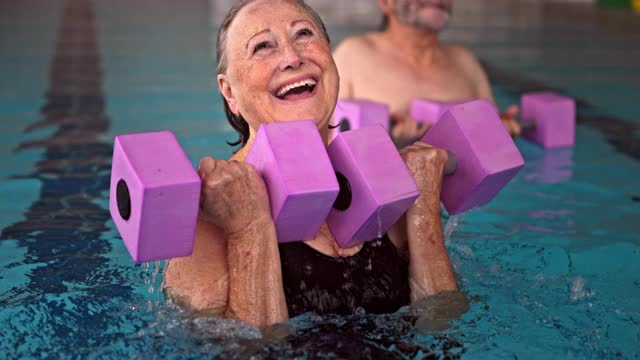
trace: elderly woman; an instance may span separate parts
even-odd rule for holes
[[[193,309],[241,320],[258,327],[264,327],[307,311],[322,313],[350,313],[359,307],[371,312],[393,312],[400,307],[425,296],[457,289],[454,275],[444,246],[439,211],[439,198],[446,153],[421,142],[402,150],[402,155],[421,191],[421,195],[406,213],[381,240],[344,249],[339,247],[325,223],[313,241],[279,244],[270,212],[268,193],[260,176],[252,166],[243,162],[261,123],[313,119],[322,137],[327,141],[329,121],[337,100],[339,80],[325,27],[318,15],[301,0],[244,0],[234,6],[227,15],[218,33],[218,83],[229,122],[239,132],[241,148],[230,160],[201,159],[198,171],[202,179],[201,203],[193,256],[171,260],[166,272],[166,289],[171,296]]]

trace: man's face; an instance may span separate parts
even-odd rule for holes
[[[402,22],[417,27],[424,30],[428,30],[438,32],[442,31],[447,26],[451,14],[452,0],[395,0],[394,5],[394,15]]]

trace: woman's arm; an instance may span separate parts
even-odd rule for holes
[[[229,295],[225,316],[231,318],[236,318],[260,328],[288,320],[288,314],[282,281],[281,266],[275,228],[273,222],[270,218],[263,221],[255,221],[239,232],[228,234]]]
[[[418,142],[401,150],[401,154],[412,174],[420,190],[421,194],[411,207],[391,231],[389,235],[400,252],[406,254],[409,260],[409,278],[412,302],[427,296],[446,291],[452,291],[457,290],[457,285],[444,242],[440,214],[440,193],[444,168],[447,158],[447,153],[422,142]]]
[[[199,218],[193,256],[173,260],[167,270],[166,282],[170,292],[196,310],[214,309],[214,313],[241,320],[257,327],[265,327],[288,318],[281,274],[277,239],[273,222],[271,218],[266,188],[259,174],[251,165],[233,161],[215,160],[207,157],[200,162],[198,171],[202,179],[202,186]]]
[[[199,218],[197,224],[193,252],[191,256],[172,259],[167,266],[164,276],[165,292],[171,299],[181,305],[199,312],[206,312],[212,315],[223,315],[227,307],[229,286],[227,256],[227,244],[219,229],[207,222]]]

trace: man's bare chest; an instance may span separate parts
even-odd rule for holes
[[[462,70],[452,66],[441,66],[428,69],[412,69],[387,61],[365,61],[358,76],[353,82],[353,91],[356,98],[365,98],[377,101],[389,103],[395,108],[402,107],[399,103],[408,103],[412,98],[419,97],[445,101],[463,100],[477,97],[476,85]]]

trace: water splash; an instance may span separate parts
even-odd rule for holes
[[[146,287],[146,292],[148,293],[149,297],[147,301],[147,307],[148,311],[152,311],[156,306],[162,299],[162,293],[161,291],[164,285],[164,276],[160,277],[161,281],[158,285],[158,275],[163,267],[165,266],[161,266],[161,260],[156,260],[153,264],[153,271],[149,262],[143,263],[143,272],[144,270],[143,279],[144,284]]]
[[[445,225],[444,232],[444,236],[445,244],[448,245],[452,235],[457,228],[461,225],[464,219],[464,214],[460,214],[456,215],[450,216]]]
[[[594,292],[586,286],[586,283],[583,277],[577,276],[572,280],[571,289],[571,293],[570,297],[573,302],[575,302],[585,298],[589,298],[593,296]]]

